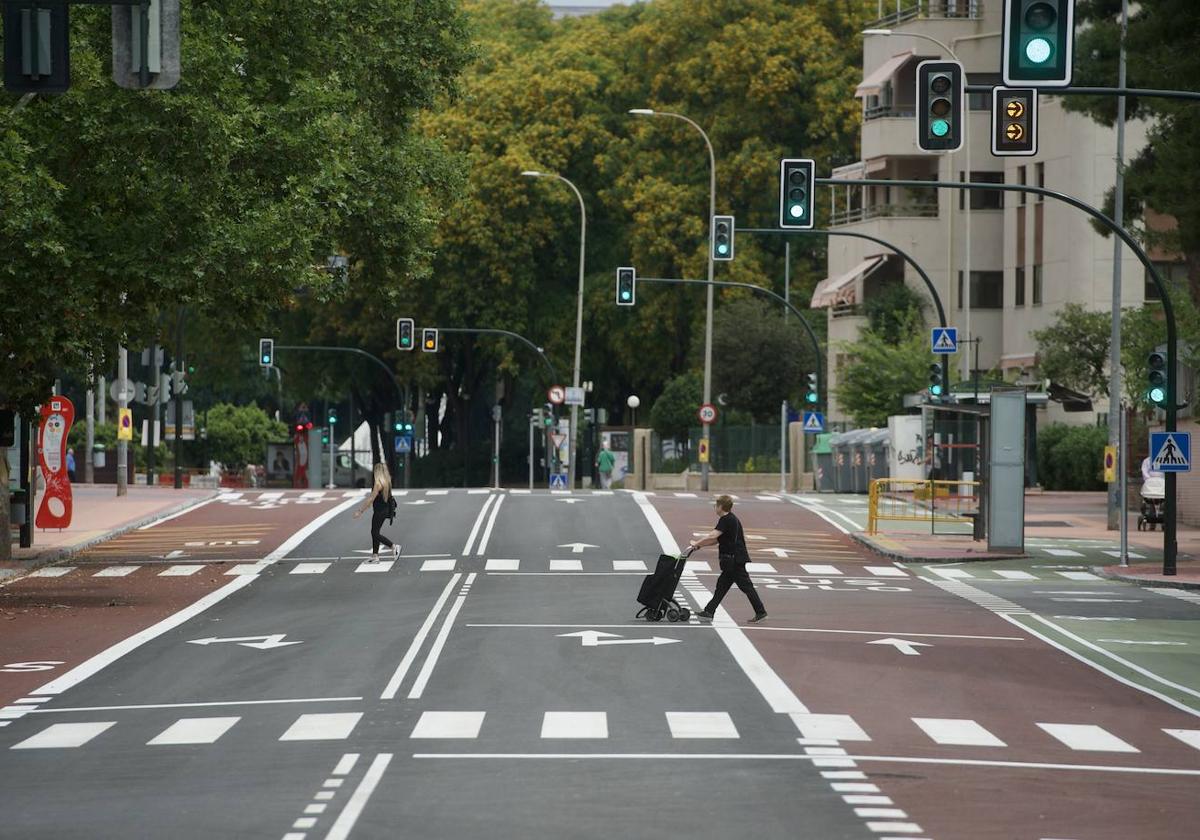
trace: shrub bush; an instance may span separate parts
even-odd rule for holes
[[[1047,490],[1091,491],[1104,489],[1103,476],[1103,453],[1107,440],[1107,429],[1095,426],[1070,426],[1063,424],[1053,424],[1041,430],[1038,437],[1038,449],[1037,458],[1040,483]]]

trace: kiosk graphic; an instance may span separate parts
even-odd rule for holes
[[[1151,432],[1150,448],[1151,469],[1161,472],[1185,472],[1190,471],[1190,433],[1174,432]]]

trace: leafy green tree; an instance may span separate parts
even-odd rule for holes
[[[274,420],[256,405],[236,406],[228,404],[219,404],[209,409],[207,421],[208,441],[212,458],[224,465],[227,470],[239,470],[247,464],[261,463],[266,459],[266,443],[286,441],[288,433],[287,428],[283,423]]]
[[[1031,333],[1038,345],[1037,365],[1040,376],[1069,388],[1091,395],[1107,396],[1109,384],[1109,361],[1111,329],[1111,314],[1106,312],[1087,310],[1079,303],[1068,303],[1061,308],[1056,319],[1048,328]]]
[[[1048,490],[1092,491],[1104,489],[1103,476],[1103,451],[1107,441],[1107,428],[1094,426],[1071,426],[1057,423],[1041,428],[1038,435],[1038,474],[1041,485]]]
[[[745,410],[761,422],[779,417],[780,403],[785,399],[796,399],[804,387],[804,376],[815,364],[811,342],[792,314],[786,322],[779,306],[756,298],[743,297],[726,302],[714,313],[713,348],[713,391],[727,394],[730,405]]]
[[[677,441],[687,441],[689,429],[698,424],[696,413],[702,402],[703,388],[703,380],[700,373],[693,371],[672,378],[652,405],[650,416],[652,428],[662,436]]]
[[[903,396],[924,389],[928,384],[929,357],[927,336],[918,317],[911,312],[901,331],[905,338],[899,343],[890,343],[882,334],[868,327],[861,332],[858,341],[843,343],[841,347],[849,360],[839,373],[839,386],[836,391],[837,401],[858,426],[885,426],[889,415],[903,413]]]
[[[864,304],[864,313],[868,320],[868,326],[886,339],[890,343],[899,343],[905,336],[904,330],[910,328],[914,318],[921,322],[927,305],[927,298],[901,282],[886,284],[875,294],[867,298]]]

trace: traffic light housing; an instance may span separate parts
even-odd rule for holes
[[[1005,0],[1002,24],[1002,77],[1005,85],[1018,87],[1053,88],[1069,86],[1072,78],[1072,58],[1074,35],[1074,0]]]
[[[812,159],[782,159],[780,165],[780,189],[779,224],[780,228],[801,229],[812,229],[814,225],[815,164]]]
[[[330,427],[335,426],[338,421],[338,413],[336,407],[329,407],[327,410],[327,422]]]
[[[711,237],[711,256],[714,261],[730,261],[734,259],[734,235],[735,221],[733,216],[720,215],[712,217]]]
[[[260,339],[259,362],[260,366],[265,367],[269,367],[273,366],[273,352],[274,346],[273,339],[264,338]]]
[[[1037,124],[1038,94],[1035,88],[1014,88],[994,87],[992,93],[991,124],[991,151],[994,156],[1031,156],[1037,153]]]
[[[397,349],[403,351],[412,351],[415,346],[415,324],[413,318],[397,318],[397,336],[396,341]]]
[[[553,427],[555,423],[554,405],[550,403],[545,403],[542,412],[542,420],[544,425],[548,428]]]
[[[805,396],[805,403],[809,405],[816,405],[819,401],[819,394],[816,373],[807,373],[807,384]]]
[[[632,267],[619,267],[617,271],[616,300],[617,305],[631,306],[635,305],[636,297],[636,269]]]
[[[916,127],[918,148],[928,152],[957,151],[963,144],[965,136],[965,76],[962,65],[958,61],[928,60],[918,64],[916,85],[917,95],[917,112]]]
[[[38,4],[35,15],[32,3],[7,3],[3,4],[4,58],[4,86],[11,93],[62,93],[68,90],[70,82],[69,41],[69,6],[65,3],[51,3],[47,0]]]
[[[1147,361],[1148,372],[1147,376],[1149,385],[1146,395],[1148,401],[1159,407],[1166,407],[1168,399],[1167,378],[1165,353],[1156,350],[1148,354]]]
[[[329,427],[322,427],[321,432],[321,442],[323,446],[329,445],[331,437],[331,433]]]
[[[438,350],[438,330],[435,328],[425,328],[423,332],[422,348],[423,352],[429,352],[436,353]]]
[[[143,20],[140,5],[116,5],[112,7],[111,29],[112,35],[112,79],[120,87],[130,89],[167,89],[175,87],[180,78],[180,0],[150,0],[146,18],[147,27],[143,36]],[[143,63],[143,43],[146,59]]]
[[[943,367],[941,362],[932,362],[929,367],[929,383],[928,390],[931,396],[936,397],[941,397],[944,393],[945,388],[944,373]]]

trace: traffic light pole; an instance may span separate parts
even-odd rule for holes
[[[274,345],[275,350],[329,352],[341,352],[355,354],[365,357],[373,362],[385,371],[394,384],[401,400],[401,405],[406,406],[406,394],[392,370],[380,359],[372,354],[357,348],[313,345],[304,346],[292,345]]]
[[[543,348],[538,346],[525,337],[517,333],[503,329],[485,328],[457,328],[435,327],[439,332],[448,333],[473,334],[490,334],[501,335],[516,339],[532,349],[542,360],[550,371],[551,384],[559,382],[556,370],[544,353]]]
[[[1128,88],[1123,86],[1103,87],[1070,86],[1065,88],[1041,89],[1042,94],[1053,96],[1069,95],[1102,96],[1107,95],[1125,97],[1164,98],[1183,100],[1200,101],[1200,92],[1134,88]],[[990,85],[969,85],[965,86],[968,93],[990,94],[993,89]]]
[[[710,291],[715,287],[724,287],[743,288],[767,295],[777,300],[795,314],[811,340],[816,358],[816,367],[818,395],[824,397],[824,356],[822,352],[819,339],[800,311],[786,299],[769,289],[754,284],[728,281],[710,281],[695,279],[669,278],[647,278],[639,277],[637,282],[695,285],[706,285]]]
[[[868,186],[970,190],[988,190],[1029,193],[1055,199],[1082,211],[1109,229],[1125,243],[1141,262],[1154,283],[1161,299],[1167,335],[1166,363],[1167,377],[1166,432],[1176,432],[1178,402],[1177,379],[1177,327],[1169,290],[1155,266],[1142,248],[1126,229],[1096,208],[1070,195],[1036,186],[1013,184],[994,184],[908,180],[818,178],[815,183],[834,186]],[[1164,557],[1163,576],[1177,575],[1177,526],[1176,473],[1169,472],[1165,474],[1166,495],[1164,506]]]

